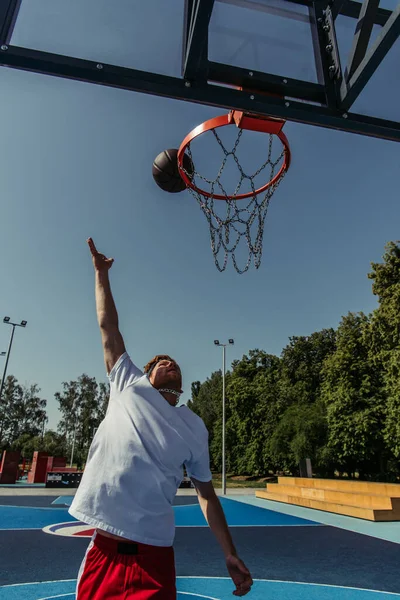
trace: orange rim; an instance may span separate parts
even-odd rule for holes
[[[195,128],[185,137],[179,148],[177,157],[180,174],[187,187],[191,188],[207,198],[212,198],[218,200],[225,200],[230,199],[241,200],[252,197],[264,192],[278,181],[284,173],[289,168],[291,159],[291,153],[289,144],[286,135],[281,131],[275,134],[280,140],[284,147],[284,161],[278,173],[267,183],[253,192],[242,194],[235,196],[228,196],[216,194],[212,194],[195,185],[190,179],[183,169],[183,160],[186,149],[191,142],[200,135],[217,128],[229,125],[236,125],[233,116],[233,110],[227,114],[216,117],[206,121]]]

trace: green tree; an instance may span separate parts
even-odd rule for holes
[[[23,458],[31,460],[35,451],[43,451],[42,442],[42,438],[39,436],[34,436],[28,433],[23,433],[20,437],[13,441],[11,448],[13,450],[21,452]]]
[[[376,369],[383,373],[383,382],[386,399],[386,417],[383,434],[388,455],[388,462],[392,464],[392,468],[398,473],[399,469],[400,449],[400,298],[400,251],[399,242],[390,242],[385,247],[382,263],[372,263],[372,269],[368,276],[372,281],[372,293],[377,296],[379,303],[378,307],[371,316],[371,337],[370,344],[371,358]]]
[[[2,397],[0,401],[0,437],[1,449],[5,449],[10,446],[13,440],[11,438],[10,432],[13,426],[12,417],[12,406],[16,403],[18,398],[22,394],[22,389],[17,380],[13,375],[9,375],[5,381]]]
[[[74,444],[74,461],[79,467],[83,467],[95,432],[105,415],[108,404],[109,390],[105,384],[98,385],[95,379],[83,374],[77,380],[63,383],[63,391],[55,393],[55,397],[59,404],[59,409],[62,416],[58,425],[58,431],[65,441],[69,455]]]
[[[203,383],[195,382],[192,385],[192,399],[188,401],[187,406],[202,418],[206,426],[209,433],[210,458],[212,468],[220,471],[222,463],[222,374],[220,370],[212,373],[210,377]],[[226,383],[229,383],[229,374],[227,372]],[[228,416],[229,408],[226,412]]]
[[[305,458],[311,458],[314,471],[318,471],[322,476],[332,471],[332,462],[328,457],[325,448],[328,427],[325,412],[322,403],[317,401],[313,404],[293,404],[286,411],[276,427],[271,439],[271,452],[275,459],[278,470],[293,472],[297,472],[301,460]]]
[[[43,423],[47,420],[46,409],[47,401],[40,397],[40,389],[37,384],[26,386],[20,385],[15,377],[11,375],[6,380],[0,406],[0,435],[1,445],[3,448],[12,446],[13,442],[25,434],[32,436],[38,435],[42,429]]]
[[[328,434],[328,446],[331,450],[339,469],[351,474],[358,470],[361,475],[371,471],[377,473],[380,469],[379,462],[384,446],[382,431],[385,413],[385,398],[383,393],[381,372],[375,368],[370,359],[369,346],[370,330],[368,317],[362,313],[351,313],[343,317],[337,331],[336,341],[337,347],[335,353],[326,359],[323,370],[324,382],[322,389],[322,399],[327,410]]]
[[[58,433],[52,430],[47,430],[42,438],[40,436],[42,450],[50,456],[59,457],[64,456],[65,458],[67,454],[67,450],[64,437]]]
[[[51,430],[47,430],[44,435],[34,436],[30,434],[23,434],[18,439],[13,442],[12,449],[19,450],[24,458],[28,459],[32,459],[33,453],[36,451],[46,452],[50,456],[67,457],[67,449],[64,437],[58,433]]]
[[[229,469],[239,474],[264,474],[272,467],[271,456],[269,450],[269,439],[278,420],[280,402],[277,384],[279,377],[280,358],[257,349],[249,352],[249,356],[244,355],[241,361],[235,361],[228,389],[230,415],[227,425],[227,454]]]
[[[315,332],[308,336],[299,336],[291,337],[289,343],[283,350],[281,355],[280,376],[277,385],[277,394],[278,402],[275,413],[274,427],[269,436],[269,452],[272,462],[278,470],[297,471],[300,459],[312,458],[314,471],[325,473],[331,469],[331,453],[326,451],[327,434],[326,413],[320,398],[323,381],[322,365],[336,350],[336,332],[331,328]]]
[[[280,396],[285,399],[285,405],[289,406],[294,403],[313,403],[318,399],[322,382],[322,366],[326,358],[334,352],[336,335],[334,329],[330,328],[315,332],[308,336],[296,336],[289,338],[290,342],[283,350],[281,356]]]
[[[110,393],[110,387],[109,383],[100,382],[98,385],[97,408],[96,417],[96,428],[105,417],[107,410],[109,401]]]

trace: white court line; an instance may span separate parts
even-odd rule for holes
[[[40,527],[38,528],[15,528],[9,529],[11,528],[4,529],[0,528],[0,531],[35,531],[44,529]]]
[[[40,600],[50,600],[56,598],[58,598],[70,596],[75,597],[75,592],[69,592],[71,593],[57,595],[49,597],[47,596],[43,598],[37,599]]]
[[[201,594],[190,592],[186,592],[177,590],[177,595],[179,595],[181,594],[194,596],[197,598],[204,598],[210,600],[220,600],[219,598],[215,598],[210,596],[206,596]]]
[[[363,591],[373,593],[378,593],[382,594],[393,595],[397,597],[400,597],[399,593],[390,592],[373,589],[361,588],[349,586],[343,586],[330,584],[314,583],[308,582],[288,581],[280,580],[258,579],[253,579],[254,582],[260,582],[301,585],[317,587],[321,587],[334,588],[338,589]],[[177,579],[211,579],[226,580],[231,581],[231,578],[227,577],[218,577],[210,576],[206,577],[192,576],[178,576]]]
[[[50,581],[30,582],[13,584],[9,584],[2,586],[0,586],[0,589],[4,588],[21,586],[36,585],[50,584],[59,583],[76,582],[76,579],[70,579],[66,580],[56,580]]]
[[[53,505],[57,503],[60,499],[64,498],[64,496],[58,496],[52,503],[51,501],[51,505]],[[69,497],[71,496],[66,496]]]
[[[206,596],[201,594],[190,592],[177,591],[178,595],[182,594],[183,595],[193,596],[197,598],[203,598],[209,600],[220,600],[219,598],[215,598],[210,596]],[[48,596],[38,599],[39,600],[52,600],[56,598],[60,598],[64,597],[71,596],[75,597],[75,592],[69,592],[71,593],[57,595],[48,597]]]
[[[0,504],[0,509],[3,508],[15,508],[24,509],[47,510],[55,511],[60,510],[68,510],[64,507],[54,508],[50,508],[49,506],[40,507],[34,506],[32,506],[10,505]]]
[[[287,528],[296,527],[329,527],[329,525],[321,524],[317,523],[316,524],[312,524],[276,525],[229,525],[229,528],[262,528],[289,527]],[[0,531],[44,531],[47,527],[51,527],[59,523],[53,523],[47,526],[41,527],[33,527],[27,528],[23,527],[19,528],[0,528]],[[184,528],[209,528],[209,525],[177,525],[175,529]],[[50,531],[45,531],[45,533],[55,535],[61,535]],[[88,529],[95,527],[93,525],[82,524],[88,527]],[[72,523],[75,521],[69,521],[68,523]]]
[[[326,527],[325,525],[316,523],[318,524],[308,524],[304,525],[300,524],[292,525],[263,525],[265,524],[257,525],[229,525],[229,529],[242,528],[257,528],[294,527]],[[52,524],[39,529],[50,535],[63,536],[56,531],[52,531],[49,529],[55,525],[60,525],[63,523],[52,523]],[[208,529],[210,525],[204,524],[206,525],[176,525],[175,527],[176,529],[183,528],[190,528],[195,529],[200,528],[204,528]],[[76,527],[85,527],[90,530],[94,528],[95,530],[95,526],[89,525],[78,521]],[[0,531],[15,531],[19,529],[0,529]],[[73,536],[66,535],[63,537],[71,537]],[[65,523],[65,525],[73,522],[73,521]],[[89,536],[80,536],[83,537],[91,537]],[[31,530],[37,530],[35,528]]]
[[[304,524],[288,525],[229,525],[229,528],[255,528],[259,528],[266,527],[264,528],[283,527],[289,527],[287,528],[296,527],[329,527],[329,525],[321,524],[310,524],[302,525]],[[0,531],[43,531],[46,527],[50,527],[58,523],[54,523],[48,526],[32,528],[0,528]],[[188,525],[177,525],[175,529],[184,528],[209,528],[209,525],[196,525],[192,526]],[[46,533],[56,535],[61,535],[50,531],[46,531]],[[95,527],[84,523],[83,525],[87,525],[88,529]],[[71,522],[66,523],[73,523],[73,521],[69,521]]]
[[[238,528],[245,527],[249,528],[254,527],[289,527],[287,528],[296,527],[314,527],[327,526],[319,523],[313,524],[302,524],[284,525],[286,524],[276,525],[278,524],[272,525],[265,524],[257,525],[229,525],[229,528]],[[176,525],[176,528],[208,528],[208,525]]]
[[[255,579],[252,581],[256,582],[277,583],[284,584],[319,587],[323,587],[348,590],[354,590],[391,595],[398,597],[400,597],[400,594],[392,592],[348,586],[341,586],[330,584],[304,582],[279,580],[259,579]],[[11,587],[35,585],[51,584],[69,582],[76,582],[76,579],[72,579],[68,580],[57,580],[41,582],[35,582],[16,584],[8,584],[0,587],[0,589]],[[208,576],[204,577],[196,576],[177,576],[177,580],[182,579],[213,580],[225,580],[230,582],[232,581],[230,577],[222,577]],[[67,594],[63,594],[64,598],[67,595],[73,595],[74,591]],[[178,592],[179,593],[188,593],[186,592]],[[41,600],[48,600],[45,598]]]

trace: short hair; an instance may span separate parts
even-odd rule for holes
[[[157,364],[159,362],[162,360],[168,360],[172,361],[176,364],[176,361],[168,355],[156,355],[152,360],[148,362],[144,368],[144,373],[146,373],[150,374],[151,372]]]

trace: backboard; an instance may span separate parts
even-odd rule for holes
[[[215,75],[227,83],[235,82],[241,86],[275,92],[284,96],[285,102],[302,101],[311,108],[313,104],[330,109],[344,120],[351,118],[349,112],[365,116],[364,125],[372,124],[376,118],[399,124],[400,80],[394,75],[400,62],[399,18],[400,10],[397,6],[397,19],[394,15],[397,0],[385,0],[379,9],[379,1],[360,4],[354,2],[312,3],[300,0],[218,0],[214,5],[210,20],[208,57]],[[393,43],[389,49],[390,23],[389,18],[395,23],[391,36]],[[335,125],[326,112],[325,126]],[[307,116],[299,116],[299,121],[308,122]],[[291,118],[289,105],[285,118]],[[347,129],[347,125],[342,126],[338,123],[338,129]],[[319,117],[324,121],[322,109]]]
[[[400,6],[396,0],[363,0],[260,0],[67,0],[0,0],[0,65],[209,105],[221,108],[236,109],[339,130],[400,141],[400,83],[398,75],[400,60]]]

